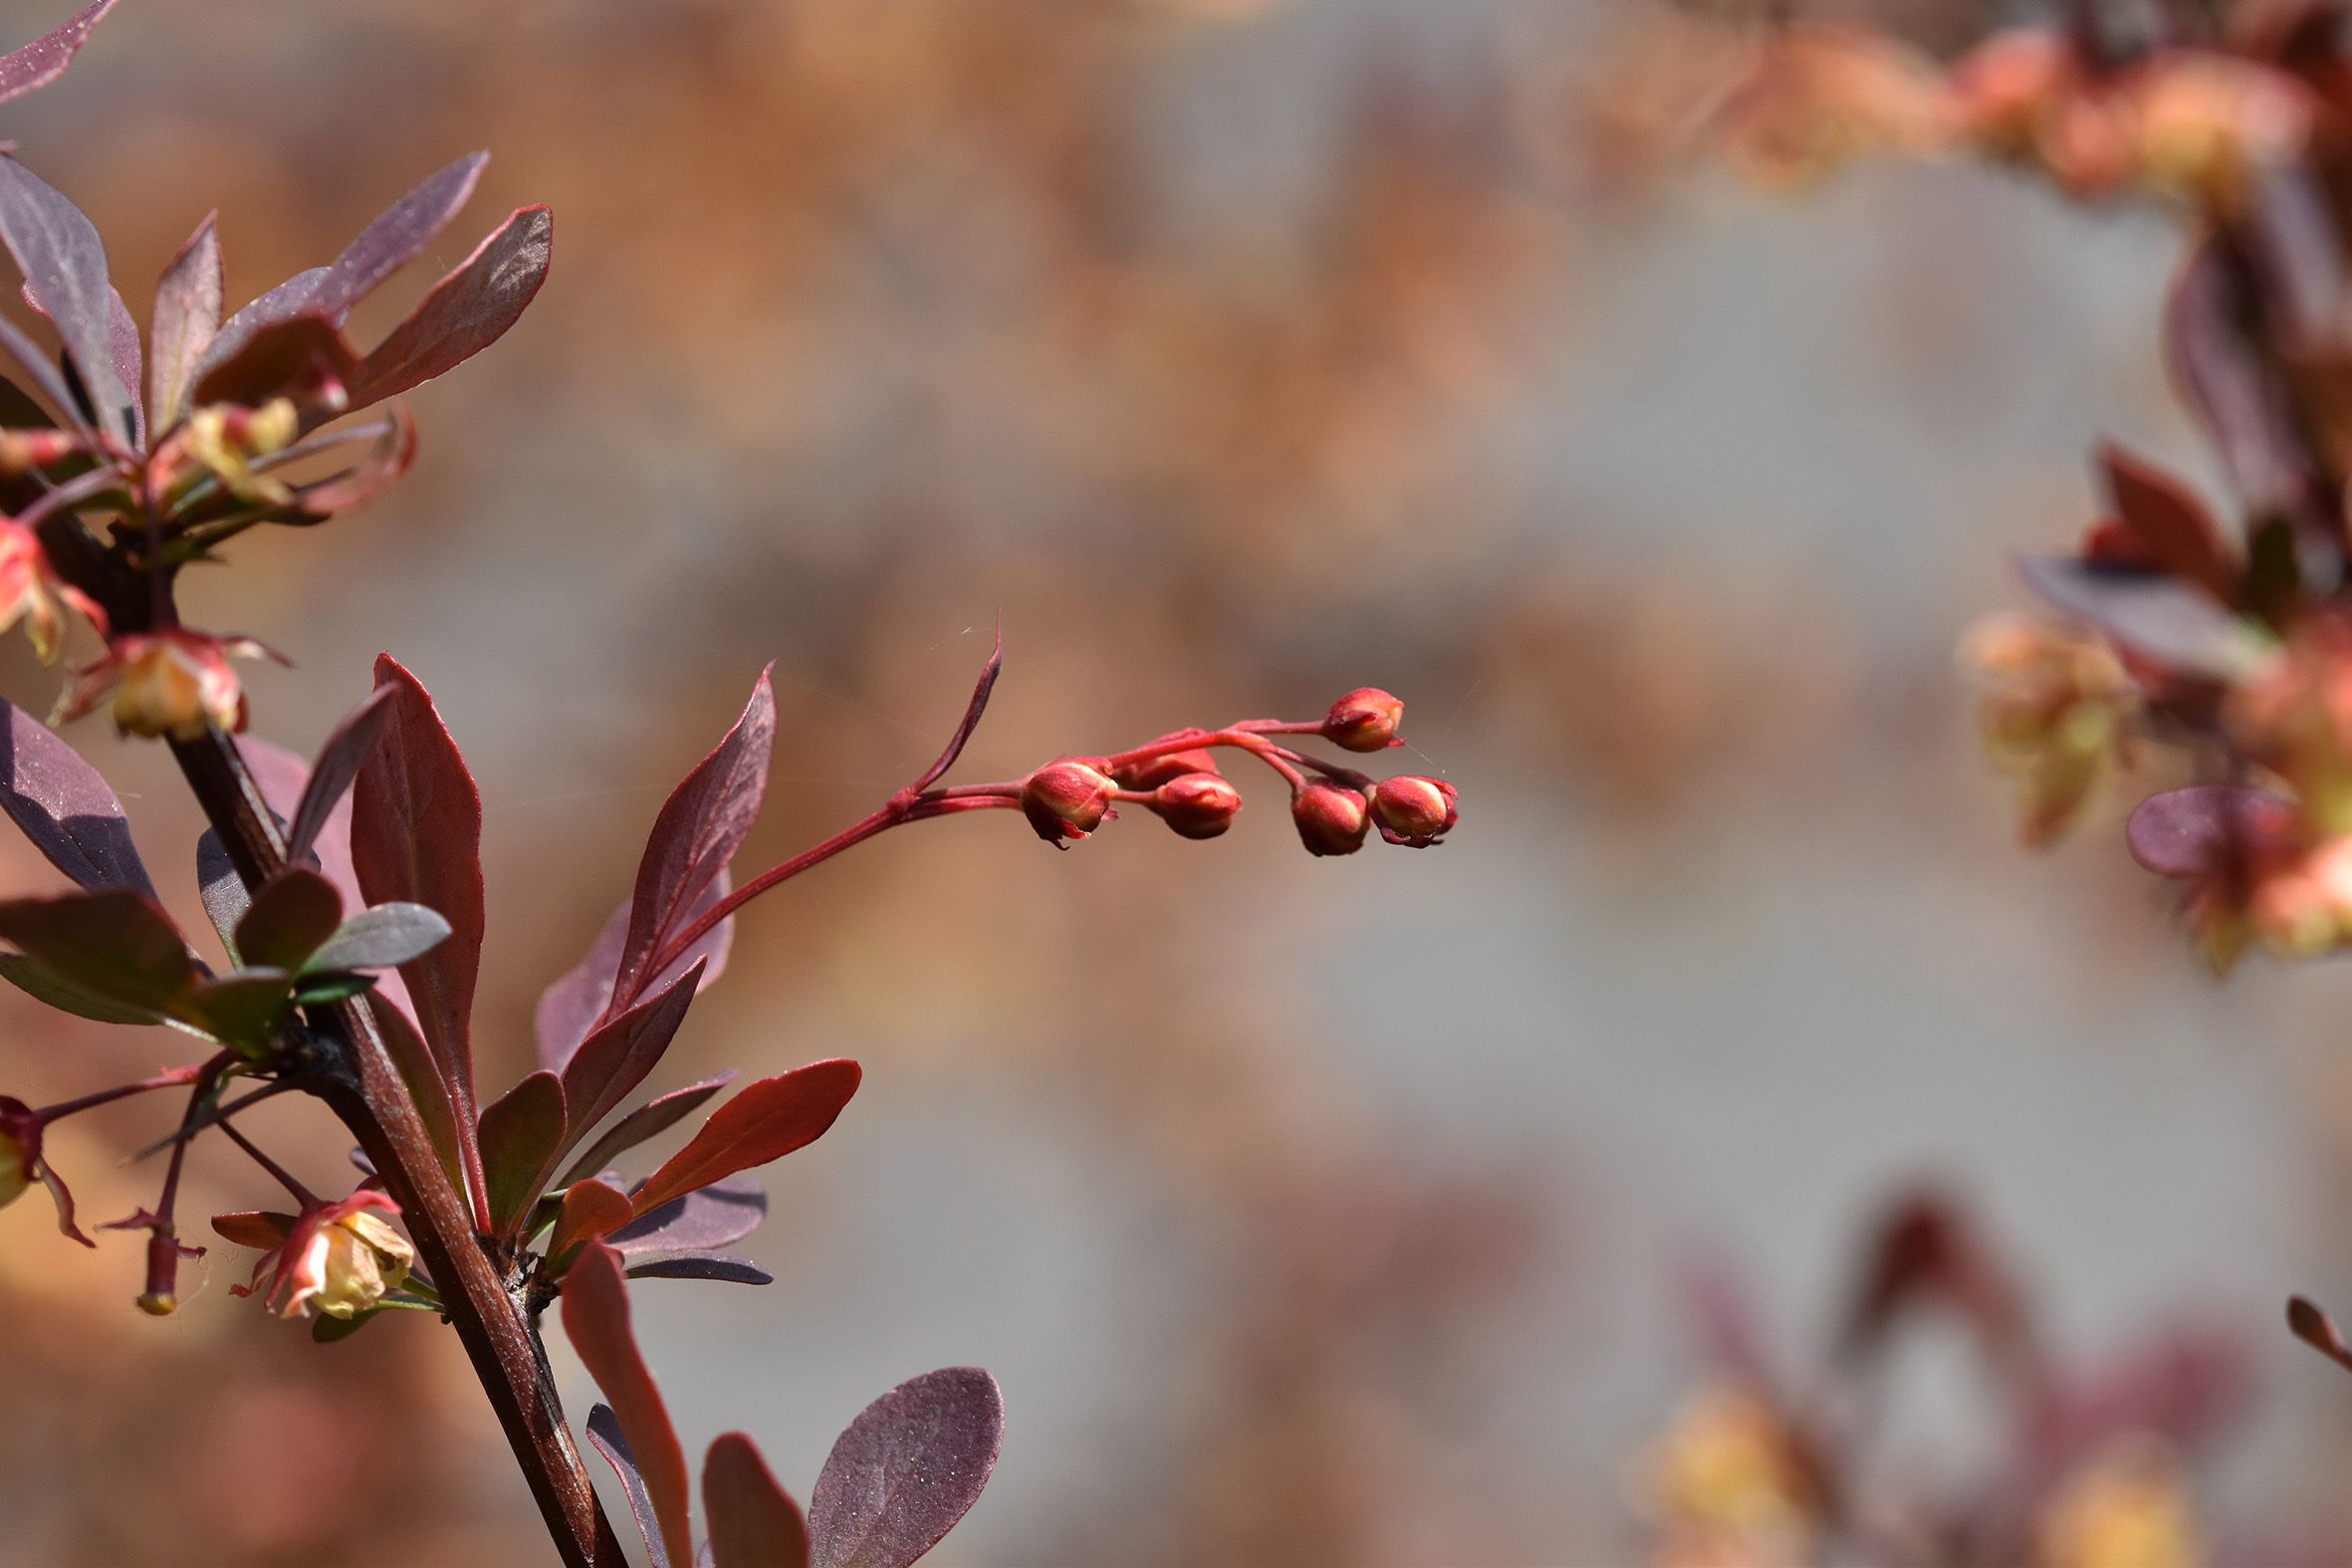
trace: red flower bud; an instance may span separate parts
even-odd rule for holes
[[[1413,776],[1403,776],[1383,781],[1375,786],[1370,804],[1383,838],[1389,843],[1418,848],[1432,845],[1459,820],[1456,789],[1446,782]]]
[[[1366,687],[1345,694],[1333,704],[1319,731],[1325,739],[1347,750],[1362,753],[1376,752],[1397,744],[1403,709],[1402,701],[1382,689]]]
[[[1229,828],[1243,804],[1240,792],[1230,782],[1212,773],[1190,773],[1165,783],[1155,790],[1149,806],[1176,832],[1189,839],[1206,839],[1221,835]]]
[[[1219,775],[1221,771],[1215,754],[1204,748],[1163,755],[1117,769],[1112,776],[1121,788],[1138,791],[1154,790],[1176,779],[1196,774]]]
[[[1024,812],[1041,837],[1059,846],[1064,840],[1085,838],[1109,815],[1113,781],[1095,765],[1102,760],[1063,759],[1034,772],[1024,784],[1021,799]]]
[[[1354,789],[1326,783],[1315,783],[1294,793],[1293,803],[1293,819],[1308,851],[1318,856],[1352,854],[1361,847],[1369,822],[1365,797]]]

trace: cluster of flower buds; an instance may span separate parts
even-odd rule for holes
[[[1374,753],[1399,745],[1403,703],[1386,691],[1364,687],[1342,696],[1318,722],[1246,721],[1218,730],[1178,731],[1118,755],[1060,758],[1014,784],[961,786],[946,793],[967,804],[1018,803],[1040,836],[1058,847],[1090,835],[1124,803],[1147,807],[1182,837],[1207,840],[1227,832],[1243,806],[1242,793],[1222,773],[1216,750],[1233,749],[1257,758],[1291,784],[1293,820],[1305,847],[1317,856],[1353,854],[1375,825],[1388,843],[1417,848],[1435,845],[1458,822],[1457,790],[1443,780],[1408,776],[1378,780],[1284,746],[1276,737],[1316,736],[1352,753]]]
[[[2038,171],[2078,198],[2139,192],[2232,211],[2262,172],[2292,162],[2310,143],[2330,114],[2324,96],[2288,70],[2232,48],[2169,47],[2118,63],[2088,46],[2080,30],[2018,29],[1995,35],[1943,72],[1924,55],[1881,36],[1835,27],[1791,26],[1768,33],[1723,113],[1722,141],[1735,166],[1766,185],[1785,187],[1818,181],[1865,154],[1977,153]]]

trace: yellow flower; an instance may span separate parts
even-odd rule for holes
[[[1686,1407],[1669,1430],[1637,1462],[1635,1483],[1642,1500],[1665,1534],[1657,1560],[1675,1564],[1794,1564],[1807,1559],[1814,1530],[1813,1499],[1785,1428],[1770,1409],[1745,1388],[1726,1386],[1706,1391]]]
[[[2073,821],[2126,743],[2125,722],[2137,706],[2137,689],[2115,654],[2101,642],[2004,615],[1982,621],[1966,636],[1961,657],[1990,685],[1980,711],[1985,747],[1997,766],[2020,777],[2024,797],[2023,836],[2030,845],[2051,842]]]
[[[2178,1466],[2168,1451],[2153,1443],[2122,1444],[2073,1473],[2043,1512],[2037,1532],[2037,1561],[2047,1568],[2189,1568],[2201,1559],[2196,1526]]]

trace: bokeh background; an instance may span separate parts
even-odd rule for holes
[[[941,1560],[987,1564],[1633,1562],[1653,1549],[1635,1457],[1714,1375],[1688,1306],[1695,1266],[1733,1277],[1790,1377],[1817,1359],[1869,1218],[1912,1182],[1940,1182],[2003,1243],[2059,1353],[2091,1363],[2181,1323],[2235,1341],[2247,1374],[2240,1416],[2193,1479],[2208,1538],[2343,1539],[2352,1388],[2277,1326],[2289,1290],[2352,1298],[2343,972],[2201,977],[2116,835],[2120,797],[2054,854],[2018,853],[2002,784],[1980,764],[1952,645],[1978,612],[2014,602],[2005,554],[2072,534],[2093,505],[2085,453],[2105,433],[2210,477],[2165,388],[2154,324],[2180,235],[2160,214],[2076,210],[2030,185],[1967,167],[1874,167],[1796,203],[1741,187],[1690,145],[1722,40],[1686,15],[1627,0],[124,0],[65,82],[0,126],[98,219],[132,308],[186,232],[217,205],[236,300],[323,259],[414,179],[477,144],[497,153],[473,212],[376,305],[386,320],[513,204],[555,205],[557,267],[524,326],[485,358],[414,396],[423,455],[388,501],[323,531],[250,538],[186,593],[205,625],[266,636],[301,666],[252,675],[257,732],[307,752],[393,650],[432,687],[483,784],[493,927],[475,1034],[492,1090],[526,1069],[531,1006],[625,892],[651,814],[773,657],[784,722],[758,864],[861,814],[937,749],[1003,615],[1008,670],[966,778],[1244,715],[1304,716],[1367,681],[1405,696],[1413,765],[1464,790],[1465,823],[1440,851],[1309,861],[1267,786],[1224,841],[1184,844],[1140,816],[1063,856],[993,815],[893,834],[755,908],[662,1079],[854,1054],[867,1086],[830,1136],[769,1172],[768,1288],[648,1283],[637,1321],[690,1450],[741,1427],[804,1494],[833,1435],[870,1396],[933,1365],[985,1363],[1008,1391],[1006,1458]],[[453,1342],[404,1317],[328,1350],[225,1293],[247,1259],[216,1244],[209,1289],[167,1323],[135,1313],[136,1244],[71,1247],[31,1200],[0,1216],[0,1561],[29,1564],[533,1562],[545,1541]],[[176,1056],[170,1043],[3,1004],[7,1090],[38,1103]],[[1955,1341],[1906,1359],[1892,1464],[1930,1478],[1983,1462],[1983,1382]],[[102,1220],[144,1202],[154,1168],[118,1166],[165,1113],[133,1105],[70,1123],[51,1151]],[[75,732],[125,793],[151,863],[187,863],[197,825],[158,753]],[[299,1105],[254,1119],[320,1185],[342,1168],[335,1129]],[[191,1169],[195,1211],[253,1205],[258,1177],[209,1145]],[[1931,46],[1982,30],[1974,7],[1878,7]],[[38,707],[56,679],[11,650],[4,689]],[[65,7],[6,3],[11,42]],[[9,886],[50,875],[7,844]]]

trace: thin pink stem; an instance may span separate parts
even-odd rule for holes
[[[172,1069],[153,1077],[38,1109],[32,1114],[44,1124],[135,1094],[192,1083],[208,1071],[226,1063],[228,1057],[224,1053],[205,1063]]]
[[[241,1132],[230,1123],[218,1123],[224,1133],[288,1191],[305,1210],[321,1207],[321,1201],[300,1182],[281,1167]]]

